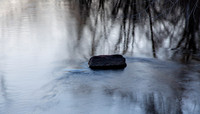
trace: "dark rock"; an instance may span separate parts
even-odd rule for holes
[[[127,66],[125,58],[121,55],[101,55],[99,56],[95,56],[91,57],[88,63],[90,68],[93,69],[122,69],[126,67]]]

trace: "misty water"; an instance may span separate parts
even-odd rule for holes
[[[144,32],[149,27],[140,25],[148,25],[145,20],[139,20],[144,22],[137,25],[134,30],[134,40],[129,34],[130,23],[127,23],[123,30],[120,21],[123,17],[118,14],[114,21],[108,14],[110,11],[106,8],[102,11],[98,11],[98,7],[94,6],[90,11],[83,8],[75,2],[68,0],[1,0],[0,3],[0,114],[183,114],[200,114],[200,70],[199,54],[195,55],[196,60],[187,55],[187,52],[183,53],[175,52],[169,47],[169,39],[165,39],[162,44],[156,51],[156,59],[152,51],[152,43]],[[92,55],[101,55],[103,54],[123,54],[126,59],[127,67],[123,70],[92,70],[88,68],[87,62]],[[184,60],[190,58],[190,62]],[[84,13],[85,10],[91,14]],[[170,44],[172,46],[176,44]]]

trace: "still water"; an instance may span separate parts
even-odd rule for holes
[[[115,37],[117,37],[120,28],[118,24],[113,24],[108,20],[105,25],[113,30],[109,30],[102,35],[102,30],[106,30],[97,24],[99,19],[95,22],[95,14],[90,15],[91,22],[83,21],[75,4],[72,5],[71,1],[65,0],[1,0],[0,3],[0,93],[0,114],[183,114],[200,114],[200,65],[197,61],[192,64],[183,64],[179,62],[172,61],[167,58],[171,55],[166,48],[162,48],[158,53],[159,59],[152,58],[151,46],[148,41],[143,38],[144,36],[138,27],[136,31],[134,48],[127,49],[125,55],[128,65],[126,69],[122,70],[93,71],[88,68],[87,62],[91,55],[120,53],[124,51],[119,47],[124,47],[120,41],[118,46],[115,46]]]

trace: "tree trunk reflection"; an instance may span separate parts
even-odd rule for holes
[[[79,0],[79,2],[75,2],[71,4],[78,8],[80,13],[81,18],[81,22],[78,27],[79,34],[78,39],[80,40],[83,36],[83,32],[85,27],[89,25],[89,31],[92,35],[91,48],[91,55],[95,55],[97,49],[100,44],[100,40],[104,39],[109,39],[109,36],[113,34],[110,33],[118,33],[116,32],[112,32],[114,28],[118,26],[119,34],[115,36],[115,45],[113,49],[115,53],[128,54],[133,54],[134,47],[136,46],[137,42],[135,42],[137,37],[135,33],[136,28],[141,28],[140,29],[145,36],[147,41],[152,44],[152,56],[157,57],[158,51],[162,48],[168,48],[174,50],[172,55],[176,56],[177,51],[191,51],[191,55],[192,54],[199,52],[199,33],[200,7],[199,9],[200,4],[199,0],[189,0],[191,1],[183,0],[177,0],[173,1],[167,0],[168,1],[162,0],[142,0],[98,0],[100,1],[92,0]],[[164,41],[169,40],[168,45]],[[165,43],[168,47],[164,47]],[[150,28],[147,28],[149,24]],[[78,3],[79,5],[75,4]]]

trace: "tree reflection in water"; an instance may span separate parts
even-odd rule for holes
[[[40,114],[70,113],[71,114],[103,114],[107,113],[114,114],[132,114],[136,113],[141,114],[182,114],[198,114],[200,111],[200,79],[199,75],[200,71],[199,60],[199,20],[200,16],[199,9],[200,4],[198,0],[137,0],[37,0],[26,0],[16,1],[10,0],[4,2],[8,5],[2,8],[1,13],[5,11],[1,19],[1,50],[0,59],[0,113],[19,114],[35,113]],[[87,68],[87,60],[91,55],[102,54],[112,54],[117,53],[125,54],[127,59],[128,67],[122,71],[93,71]],[[183,63],[193,63],[191,64],[180,64],[175,62],[163,61],[158,59],[142,58],[140,54],[147,56],[160,58],[177,60]],[[80,57],[82,61],[83,56],[86,58],[83,64],[78,62]],[[135,57],[139,54],[140,58]]]
[[[142,50],[147,50],[151,49],[152,51],[151,55],[155,57],[163,55],[167,55],[167,53],[163,53],[163,49],[170,54],[169,58],[173,58],[177,56],[177,54],[181,55],[183,62],[187,62],[191,58],[196,55],[199,51],[199,33],[200,7],[199,9],[200,3],[198,0],[173,0],[175,1],[167,0],[104,0],[77,0],[70,3],[77,11],[78,9],[79,14],[73,16],[77,19],[78,25],[78,40],[77,45],[86,37],[91,38],[91,46],[90,55],[95,55],[98,51],[106,48],[110,48],[106,50],[112,50],[116,53],[129,54],[133,54],[136,48],[141,49],[141,45],[145,45]],[[86,36],[86,33],[93,34],[90,36]],[[162,54],[158,53],[162,51]],[[143,42],[147,42],[146,44]]]

